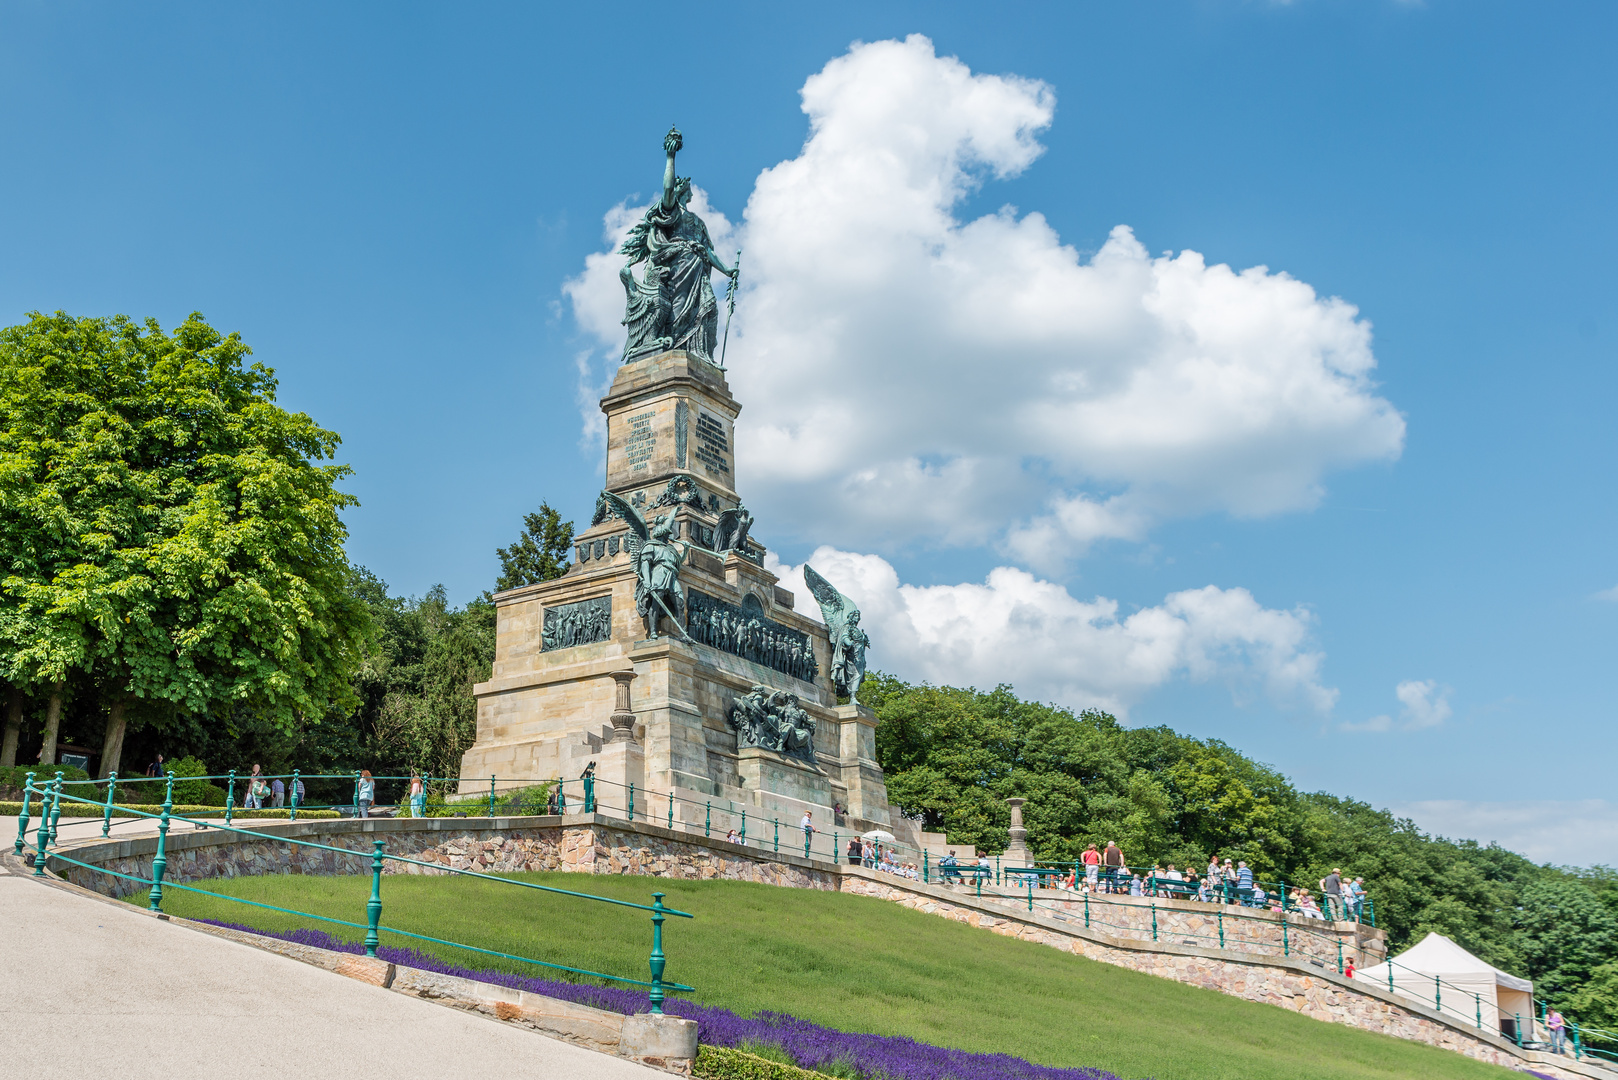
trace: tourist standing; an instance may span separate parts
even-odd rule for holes
[[[247,779],[246,798],[244,802],[244,809],[261,809],[262,801],[260,793],[260,785],[262,784],[261,769],[258,764],[254,764]]]
[[[1091,843],[1081,857],[1084,864],[1086,885],[1091,893],[1096,893],[1099,868],[1101,857],[1095,844]]]
[[[846,857],[848,865],[861,865],[862,859],[862,843],[859,837],[854,836],[849,839],[846,851]]]
[[[271,782],[272,807],[281,809],[284,805],[285,793],[285,787],[281,778],[277,777]]]
[[[1552,1052],[1559,1055],[1564,1054],[1565,1036],[1566,1023],[1562,1015],[1556,1009],[1549,1009],[1545,1022],[1550,1033]]]
[[[1341,870],[1334,867],[1331,872],[1325,878],[1321,879],[1320,884],[1325,904],[1325,917],[1334,921],[1343,919]]]
[[[158,753],[155,758],[154,762],[150,764],[146,772],[146,777],[160,777],[164,776],[164,758],[162,754]]]
[[[806,853],[810,847],[815,830],[812,818],[812,812],[806,811],[801,820],[800,825],[804,833]]]
[[[1107,869],[1107,892],[1112,893],[1120,891],[1121,881],[1125,865],[1123,854],[1115,841],[1109,841],[1103,856],[1103,862]]]
[[[417,771],[412,769],[409,793],[409,798],[412,817],[419,818],[425,817],[425,807],[426,797],[423,779]],[[548,792],[548,799],[554,799],[554,795]],[[547,807],[548,812],[553,812]]]
[[[374,782],[370,770],[362,770],[360,776],[357,792],[358,818],[368,818],[370,809],[374,802]]]

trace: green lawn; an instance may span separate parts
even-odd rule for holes
[[[1308,1019],[1293,1013],[1061,953],[869,898],[726,881],[693,882],[568,874],[526,874],[520,879],[646,903],[658,887],[669,905],[696,914],[696,920],[670,919],[666,927],[667,977],[697,987],[696,999],[746,1015],[767,1008],[842,1030],[898,1035],[974,1051],[1011,1053],[1047,1065],[1103,1067],[1128,1080],[1359,1080],[1363,1078],[1501,1078],[1520,1075],[1435,1048]],[[640,979],[646,978],[651,926],[645,913],[465,878],[389,876],[383,884],[383,924],[468,944]],[[217,892],[361,923],[370,877],[266,876],[196,883]],[[177,916],[213,918],[276,930],[312,926],[358,941],[361,932],[170,889],[163,907]],[[428,948],[452,962],[543,975],[546,971],[448,949]],[[422,948],[409,938],[384,934],[384,943]]]

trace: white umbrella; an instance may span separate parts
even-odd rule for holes
[[[891,842],[896,842],[896,839],[892,833],[881,830],[872,830],[862,834],[862,838]]]

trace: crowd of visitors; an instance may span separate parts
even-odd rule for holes
[[[855,836],[849,839],[845,852],[848,865],[860,865],[913,880],[921,880],[921,871],[915,862],[902,860],[895,848],[870,837]]]

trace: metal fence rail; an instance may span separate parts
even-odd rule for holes
[[[649,905],[446,866],[385,853],[383,840],[372,840],[373,851],[367,852],[212,823],[172,812],[174,775],[167,776],[165,801],[157,814],[106,801],[98,802],[64,794],[61,776],[37,785],[31,772],[27,777],[14,852],[20,856],[26,847],[32,799],[38,795],[40,816],[35,838],[34,876],[43,876],[49,858],[96,873],[149,886],[148,908],[160,912],[165,889],[174,889],[365,931],[364,946],[367,955],[375,957],[382,932],[490,956],[617,983],[648,988],[651,1011],[660,1015],[667,991],[691,991],[695,988],[664,979],[667,960],[663,947],[663,924],[667,917],[695,918],[692,914],[665,906],[662,892],[653,892],[653,904]],[[583,969],[442,939],[382,924],[382,883],[385,864],[389,861],[536,891],[650,912],[652,925],[652,949],[649,957],[650,981]],[[363,924],[226,895],[165,879],[168,831],[173,821],[187,822],[291,847],[324,851],[370,862],[372,884]],[[99,867],[53,850],[63,800],[76,803],[158,822],[157,844],[148,878]]]

